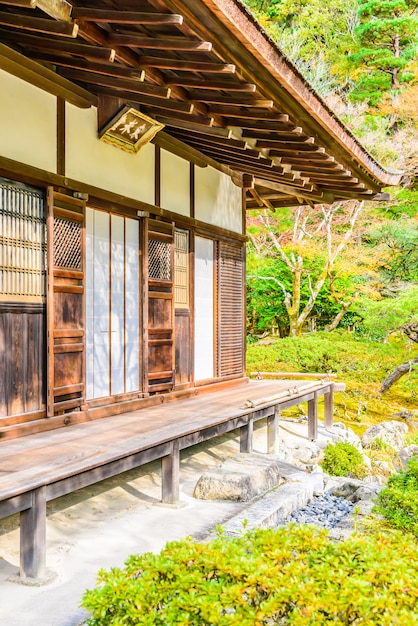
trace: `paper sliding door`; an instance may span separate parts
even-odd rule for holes
[[[195,381],[214,378],[214,244],[213,240],[201,237],[195,237],[195,355],[194,359],[195,369]]]
[[[139,335],[140,326],[139,303],[139,223],[135,220],[88,209],[86,219],[87,241],[87,293],[86,304],[87,326],[87,397],[91,399],[126,393],[140,390]]]

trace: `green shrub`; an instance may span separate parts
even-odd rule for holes
[[[406,436],[405,441],[405,446],[414,445],[418,445],[418,431],[416,432],[414,432]]]
[[[388,480],[387,485],[379,494],[378,503],[374,510],[382,515],[395,527],[411,533],[418,538],[418,457],[416,456],[409,460],[407,470],[401,472],[392,476]]]
[[[341,442],[334,444],[328,444],[325,449],[322,464],[324,471],[329,474],[335,476],[351,476],[359,478],[363,478],[367,472],[361,453],[351,444],[347,442]]]
[[[267,626],[275,624],[289,624],[299,626],[319,626],[327,624],[341,624],[418,625],[418,561],[415,541],[395,532],[391,535],[364,536],[356,535],[341,543],[329,541],[326,531],[295,525],[276,530],[259,529],[232,539],[219,536],[209,543],[197,543],[190,539],[170,543],[157,555],[150,553],[129,557],[124,569],[115,568],[100,572],[97,589],[85,591],[82,604],[91,614],[88,626],[152,625],[213,626]]]

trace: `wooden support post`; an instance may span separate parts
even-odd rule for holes
[[[311,441],[316,441],[318,434],[318,398],[316,392],[313,399],[308,401],[308,439]]]
[[[333,424],[333,410],[334,406],[333,399],[333,388],[331,385],[329,393],[324,394],[324,422],[326,428],[331,428]]]
[[[267,417],[267,450],[268,454],[277,454],[279,447],[279,424],[280,412],[279,407],[277,404],[274,408],[274,414]]]
[[[180,457],[179,444],[178,440],[172,441],[172,449],[171,454],[162,458],[162,503],[167,504],[176,504],[179,500],[179,485],[180,463]]]
[[[248,423],[240,428],[240,453],[251,453],[253,450],[253,418],[249,416]]]
[[[22,579],[32,578],[33,579],[40,578],[45,574],[46,560],[46,487],[42,487],[32,491],[32,504],[31,508],[25,510],[20,513],[20,575]]]

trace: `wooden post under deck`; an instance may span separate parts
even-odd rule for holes
[[[46,486],[37,489],[32,492],[32,507],[20,512],[20,575],[22,579],[35,579],[40,578],[45,574],[46,560]]]
[[[172,452],[168,456],[162,457],[162,503],[167,504],[176,504],[179,500],[179,485],[180,463],[180,458],[179,441],[175,439],[172,443]]]
[[[324,418],[325,428],[331,428],[333,424],[333,389],[331,386],[329,393],[324,394]]]
[[[248,423],[240,428],[240,453],[251,453],[253,450],[253,421],[252,417],[248,417]]]
[[[316,441],[318,434],[318,397],[316,393],[314,393],[314,398],[308,401],[308,439],[311,441]]]
[[[280,410],[278,404],[274,408],[274,414],[267,417],[267,450],[268,454],[277,454],[279,450],[279,426]]]

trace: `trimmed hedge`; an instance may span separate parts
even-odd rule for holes
[[[418,553],[416,541],[397,533],[390,536],[368,536],[354,535],[344,542],[336,543],[329,540],[326,531],[307,526],[294,525],[275,530],[261,529],[249,532],[238,538],[229,539],[220,535],[209,543],[197,543],[190,539],[170,543],[158,554],[147,553],[129,557],[124,569],[115,568],[99,572],[97,588],[85,592],[82,604],[91,614],[88,626],[169,625],[269,626],[289,624],[319,626],[326,624],[398,625],[403,626],[418,625]]]

